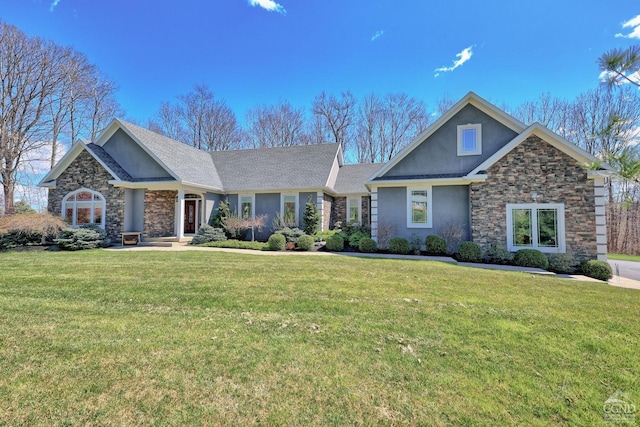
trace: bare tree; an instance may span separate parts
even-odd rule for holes
[[[562,99],[553,96],[549,93],[545,93],[540,95],[538,99],[525,102],[517,107],[512,114],[521,121],[526,124],[531,124],[537,122],[553,130],[557,133],[564,137],[570,137],[572,133],[571,120],[572,104]]]
[[[355,119],[355,111],[357,100],[350,91],[342,92],[340,99],[334,95],[327,95],[324,91],[316,96],[312,104],[312,113],[318,117],[317,123],[322,131],[323,135],[328,141],[340,143],[345,152],[350,142],[352,129]]]
[[[235,115],[224,100],[217,100],[207,85],[195,85],[192,91],[185,95],[180,96],[177,105],[163,102],[154,120],[150,123],[154,129],[171,138],[206,151],[226,150],[240,147],[242,143],[243,133]]]
[[[14,193],[16,182],[16,173],[25,152],[37,149],[48,143],[45,138],[49,131],[46,116],[53,94],[59,90],[63,75],[60,71],[70,55],[70,50],[38,38],[30,38],[16,27],[5,23],[0,23],[0,179],[3,187],[5,215],[13,213]]]
[[[357,112],[355,141],[356,157],[359,162],[384,162],[389,160],[416,137],[428,124],[429,117],[424,103],[403,93],[388,94],[381,98],[374,94],[367,95],[360,104]]]
[[[303,109],[294,107],[287,101],[280,101],[276,104],[272,105],[259,105],[249,110],[246,115],[247,129],[247,133],[251,142],[254,147],[270,147],[300,145],[310,141],[304,136],[305,122],[304,113]]]

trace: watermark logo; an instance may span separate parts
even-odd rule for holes
[[[618,389],[617,391],[606,400],[603,406],[604,418],[606,422],[616,423],[633,424],[635,421],[636,406],[630,400],[627,394]]]

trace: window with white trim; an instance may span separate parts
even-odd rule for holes
[[[426,186],[424,187],[411,187],[407,188],[407,228],[432,228],[432,191],[431,186]]]
[[[564,204],[510,204],[506,204],[507,228],[507,248],[511,251],[528,248],[535,249],[548,253],[562,253],[566,252],[565,240]]]
[[[244,219],[255,219],[254,205],[255,207],[255,195],[239,195],[239,205],[240,209],[239,216]]]
[[[63,199],[62,204],[62,215],[65,220],[70,226],[75,227],[88,224],[96,224],[103,228],[105,227],[105,198],[98,192],[83,188],[67,194]]]
[[[293,193],[291,194],[283,194],[281,197],[281,214],[284,221],[288,224],[298,224],[298,215],[299,207],[298,201],[299,197],[297,193]]]
[[[478,155],[482,154],[482,129],[481,124],[469,124],[465,125],[457,125],[457,152],[458,156],[474,155]]]
[[[357,196],[358,197],[347,197],[347,224],[361,224],[362,220],[361,213],[361,197]]]

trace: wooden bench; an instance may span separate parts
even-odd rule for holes
[[[137,245],[140,240],[141,242],[142,238],[142,232],[122,232],[121,234],[122,246],[127,245]]]

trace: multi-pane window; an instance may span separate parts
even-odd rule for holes
[[[105,213],[105,199],[100,193],[86,189],[81,189],[70,193],[63,199],[62,206],[62,214],[66,222],[73,227],[89,224],[96,224],[104,228],[105,224],[104,211]]]
[[[298,210],[298,194],[283,194],[282,197],[282,214],[284,221],[288,224],[297,224]]]
[[[564,226],[564,204],[507,204],[507,245],[509,250],[514,251],[524,248],[538,249],[543,252],[565,253]]]
[[[243,195],[239,196],[240,200],[240,214],[243,219],[254,219],[254,195]]]
[[[421,188],[407,188],[407,226],[411,228],[430,228],[432,225],[432,220],[431,191],[431,187],[425,187]]]
[[[457,152],[458,156],[473,155],[478,155],[482,154],[482,139],[481,124],[469,124],[465,125],[459,125],[457,128]]]
[[[347,197],[347,223],[352,224],[357,224],[361,223],[361,197]]]

